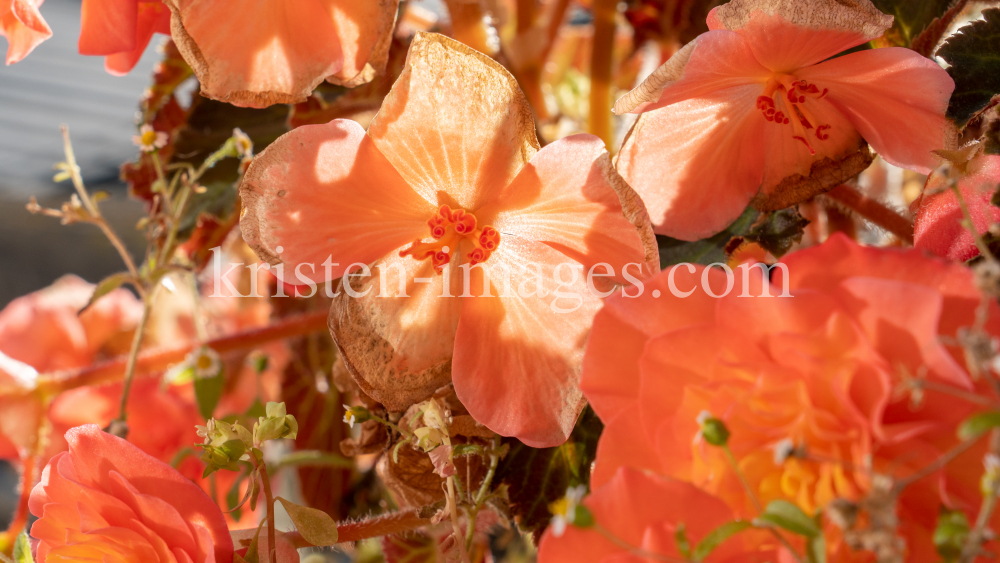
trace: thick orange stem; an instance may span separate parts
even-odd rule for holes
[[[594,0],[593,6],[594,22],[594,32],[591,57],[591,72],[589,131],[602,139],[610,152],[612,145],[611,106],[611,91],[612,63],[615,29],[615,18],[618,0]]]
[[[483,9],[480,0],[445,0],[451,18],[453,38],[476,50],[491,56],[495,54],[488,42],[489,35]]]
[[[868,197],[848,185],[842,184],[827,192],[827,196],[852,210],[872,223],[895,235],[910,245],[914,244],[913,224],[910,220],[877,200]]]

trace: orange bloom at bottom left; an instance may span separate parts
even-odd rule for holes
[[[201,489],[168,465],[146,454],[128,442],[105,433],[96,425],[91,424],[71,429],[65,435],[70,450],[55,455],[42,473],[41,481],[32,491],[29,503],[30,511],[41,518],[31,528],[31,535],[38,540],[36,562],[41,563],[80,561],[166,563],[228,563],[233,560],[233,545],[222,511]]]

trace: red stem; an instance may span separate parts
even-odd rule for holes
[[[431,518],[421,518],[415,510],[409,510],[389,514],[354,523],[343,524],[338,527],[338,543],[356,542],[364,539],[408,532],[423,526],[431,524]],[[298,532],[289,532],[285,536],[296,548],[315,547],[304,539]]]
[[[272,341],[306,334],[326,329],[327,315],[326,310],[289,317],[270,325],[228,335],[208,341],[205,345],[221,354],[253,348]],[[38,387],[43,394],[53,395],[78,387],[121,381],[124,376],[127,359],[125,355],[77,370],[44,374],[39,377]],[[140,354],[136,363],[135,371],[136,375],[141,375],[161,372],[171,365],[181,361],[196,347],[201,347],[201,343],[191,342],[179,346],[162,348],[146,351]]]
[[[842,184],[827,192],[827,196],[849,208],[869,221],[895,235],[910,245],[914,243],[912,221],[878,201],[868,197],[849,186]]]

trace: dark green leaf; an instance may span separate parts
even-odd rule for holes
[[[815,521],[803,512],[797,505],[785,500],[775,500],[768,504],[759,519],[799,535],[811,538],[821,534],[821,530]]]
[[[942,508],[939,514],[938,522],[933,535],[933,541],[937,551],[946,561],[954,561],[958,559],[966,542],[970,529],[968,520],[964,512],[960,510],[949,510]]]
[[[963,27],[943,44],[937,53],[951,65],[948,70],[955,83],[955,90],[950,101],[947,115],[961,127],[965,126],[971,118],[989,105],[994,96],[1000,93],[1000,8],[991,8],[983,11],[984,20],[975,21]]]
[[[568,487],[589,483],[590,467],[596,453],[597,441],[603,429],[602,423],[589,406],[582,414],[568,440],[561,446],[550,448],[531,448],[514,439],[504,439],[505,443],[510,447],[509,453],[501,460],[497,470],[496,478],[508,487],[512,513],[516,516],[521,529],[532,532],[537,540],[549,523],[551,516],[548,509],[549,504],[565,496]]]
[[[958,3],[954,0],[872,0],[873,4],[884,13],[894,16],[893,26],[886,32],[884,37],[889,44],[897,46],[910,47],[916,38],[924,31],[931,26],[935,19],[944,18],[952,5]]]
[[[756,243],[777,258],[782,257],[793,245],[801,240],[804,229],[810,222],[801,216],[795,208],[790,208],[770,213],[764,221],[754,225],[743,238],[748,241]]]
[[[733,521],[724,524],[715,529],[699,541],[693,553],[693,558],[695,562],[703,560],[717,547],[736,534],[753,526],[749,521]]]
[[[78,312],[81,314],[88,309],[101,298],[122,286],[122,285],[133,281],[131,275],[125,272],[121,272],[109,276],[100,281],[96,286],[94,292],[85,306]]]
[[[215,408],[221,398],[225,383],[225,370],[223,369],[222,373],[214,377],[194,378],[194,387],[200,414],[203,418],[207,419],[212,418]]]
[[[759,214],[756,210],[748,207],[727,229],[709,238],[696,241],[684,241],[661,235],[656,236],[659,248],[661,268],[685,262],[697,264],[726,263],[726,247],[733,238],[746,234],[757,218]]]
[[[305,540],[315,546],[331,546],[336,544],[338,540],[338,530],[336,522],[327,514],[323,511],[295,504],[280,497],[275,498],[283,506],[299,532]]]
[[[34,563],[29,540],[26,532],[22,532],[15,541],[13,553],[13,559],[14,563]]]
[[[994,428],[1000,427],[1000,411],[991,411],[975,414],[968,418],[961,423],[957,431],[959,439],[964,440],[968,440],[977,438],[986,432]]]

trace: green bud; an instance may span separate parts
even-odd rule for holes
[[[286,407],[284,402],[268,402],[265,409],[267,418],[283,417],[287,415]]]
[[[730,436],[730,432],[722,420],[710,416],[705,418],[701,422],[701,431],[702,435],[709,444],[716,446],[725,446]]]
[[[343,421],[353,428],[355,424],[364,422],[371,419],[371,415],[368,409],[363,406],[351,406],[344,404],[345,413]]]
[[[268,440],[285,438],[293,439],[297,436],[298,426],[295,417],[287,414],[284,402],[268,402],[265,409],[266,417],[260,417],[254,427],[253,436],[253,443],[258,444]]]
[[[594,526],[595,520],[590,510],[585,506],[581,504],[578,504],[574,507],[573,514],[566,519],[575,527],[580,528],[589,528]]]
[[[970,530],[969,522],[965,514],[959,510],[952,511],[942,510],[939,516],[938,523],[933,535],[933,541],[938,553],[947,560],[956,560],[961,554]]]

